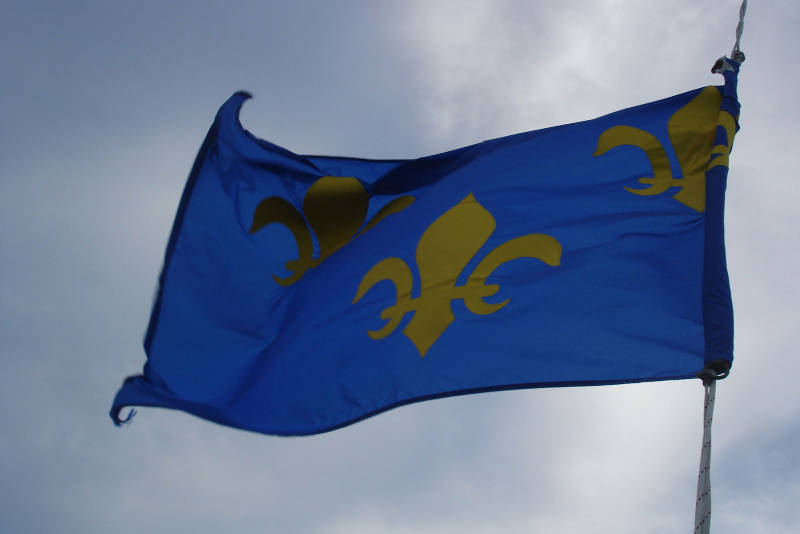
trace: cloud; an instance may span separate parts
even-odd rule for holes
[[[668,4],[609,1],[540,4],[525,2],[236,3],[221,9],[209,4],[42,7],[20,3],[3,18],[2,53],[10,67],[0,84],[14,98],[0,103],[8,127],[0,132],[0,368],[0,416],[4,420],[0,531],[178,531],[211,532],[490,532],[511,531],[684,532],[691,527],[701,428],[702,389],[694,382],[507,392],[441,400],[405,407],[326,435],[300,439],[278,439],[225,428],[176,412],[143,408],[131,427],[113,428],[105,412],[124,375],[138,371],[144,360],[141,342],[172,218],[193,158],[219,104],[237,88],[251,89],[257,97],[244,108],[243,121],[253,131],[299,152],[414,157],[502,135],[584,119],[718,81],[707,69],[732,43],[737,11],[712,2]],[[728,190],[728,252],[737,316],[737,357],[732,375],[719,385],[712,460],[713,525],[724,532],[789,532],[796,523],[798,390],[794,385],[794,308],[798,296],[796,239],[798,190],[794,182],[797,110],[791,104],[797,76],[788,67],[800,9],[793,2],[774,2],[750,10],[742,46],[749,55],[742,74],[743,129],[736,141]]]

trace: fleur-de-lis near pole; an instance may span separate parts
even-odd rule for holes
[[[643,189],[624,187],[627,191],[640,196],[650,196],[662,194],[672,187],[682,188],[672,198],[699,212],[705,211],[705,171],[715,166],[728,164],[728,156],[735,131],[735,120],[728,112],[719,111],[721,99],[720,91],[714,87],[707,87],[683,107],[674,113],[668,122],[668,134],[684,178],[674,178],[665,146],[652,134],[642,129],[624,125],[615,126],[601,133],[594,156],[600,156],[614,148],[627,145],[637,147],[644,151],[653,170],[653,176],[638,178],[639,183],[650,186]],[[722,126],[727,134],[727,144],[713,146],[718,126]],[[712,155],[719,155],[711,160]]]
[[[478,265],[463,286],[455,286],[461,272],[488,240],[496,226],[495,219],[476,199],[472,193],[435,220],[424,232],[417,246],[416,259],[420,275],[420,293],[416,299],[411,296],[414,280],[411,270],[406,262],[396,257],[385,258],[370,269],[362,279],[353,302],[357,303],[374,285],[386,279],[394,282],[396,303],[382,311],[381,318],[388,321],[381,329],[367,332],[372,339],[383,339],[397,328],[407,312],[415,314],[402,332],[413,342],[422,358],[455,319],[450,302],[461,298],[472,313],[483,315],[494,313],[509,304],[510,298],[498,303],[489,304],[482,299],[498,293],[499,285],[484,283],[497,267],[511,260],[525,257],[538,259],[551,266],[560,265],[561,245],[555,238],[542,234],[529,234],[510,240],[491,251]]]

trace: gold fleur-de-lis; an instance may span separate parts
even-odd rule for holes
[[[654,135],[642,129],[623,125],[612,127],[601,134],[594,156],[599,156],[618,146],[629,145],[642,149],[647,156],[653,170],[653,176],[637,178],[639,182],[650,186],[643,189],[624,187],[628,191],[639,196],[650,196],[662,194],[672,187],[682,188],[672,197],[700,213],[705,210],[705,171],[713,167],[728,164],[728,156],[735,132],[735,120],[728,112],[720,111],[721,94],[715,87],[707,87],[687,104],[672,115],[667,124],[669,137],[684,178],[674,178],[666,149]],[[718,126],[722,126],[727,134],[727,144],[712,147]],[[712,155],[719,156],[710,160]]]
[[[273,196],[262,200],[256,208],[249,233],[254,233],[272,223],[282,224],[290,230],[297,244],[298,258],[286,262],[286,267],[292,274],[284,279],[273,274],[274,281],[283,286],[288,286],[298,281],[308,270],[317,266],[354,237],[365,221],[370,197],[358,179],[351,177],[325,176],[316,181],[306,192],[302,208],[306,218],[289,202],[282,198]],[[415,199],[411,196],[402,196],[393,200],[383,207],[362,229],[361,234],[373,227],[384,218],[407,208]],[[318,238],[320,251],[319,257],[313,258],[313,244],[311,231],[306,223],[306,219]]]
[[[507,305],[510,299],[491,304],[482,299],[496,294],[500,285],[484,283],[497,267],[513,259],[525,257],[538,259],[551,266],[560,265],[561,245],[555,238],[542,234],[529,234],[511,240],[490,251],[478,264],[463,286],[455,285],[461,272],[487,241],[496,227],[495,219],[476,199],[472,193],[435,220],[424,232],[417,246],[416,259],[420,275],[420,292],[418,298],[412,298],[413,276],[407,263],[400,258],[392,257],[384,259],[370,269],[362,279],[353,302],[358,302],[374,285],[383,280],[390,280],[395,284],[396,303],[382,311],[381,318],[389,321],[380,329],[367,332],[372,339],[383,339],[397,328],[406,313],[415,313],[402,332],[414,343],[422,358],[455,319],[450,304],[452,300],[461,299],[472,313],[483,315],[494,313]]]

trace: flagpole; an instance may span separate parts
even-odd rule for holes
[[[739,20],[736,31],[736,40],[731,53],[731,59],[740,63],[744,62],[745,57],[739,48],[743,27],[744,18],[747,7],[747,0],[743,0],[739,12]]]
[[[716,378],[703,383],[705,392],[704,407],[704,422],[700,466],[697,487],[697,496],[695,512],[695,534],[709,534],[710,530],[711,503],[710,482],[711,431],[716,389]]]
[[[695,512],[695,534],[710,534],[711,506],[710,471],[711,447],[711,434],[716,393],[716,380],[725,378],[728,374],[730,367],[729,361],[717,360],[708,364],[697,376],[702,380],[704,391],[703,432],[700,463],[697,486],[697,494]],[[745,59],[745,55],[740,49],[740,43],[743,30],[743,24],[747,6],[747,0],[742,0],[739,12],[739,19],[736,30],[736,39],[731,53],[730,60],[724,57],[717,60],[712,68],[712,72],[725,75],[726,71],[738,71],[738,67]],[[730,61],[736,62],[735,68],[729,64]]]

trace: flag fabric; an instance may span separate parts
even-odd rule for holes
[[[299,155],[251,135],[238,121],[239,108],[250,95],[237,92],[221,107],[195,161],[176,216],[145,341],[147,359],[142,375],[127,378],[112,404],[111,417],[119,424],[125,406],[155,406],[182,410],[225,425],[276,435],[303,435],[329,431],[407,403],[460,394],[529,387],[612,384],[696,377],[709,364],[730,366],[733,356],[732,310],[723,239],[723,212],[729,153],[737,127],[736,64],[731,61],[724,86],[699,89],[588,121],[510,136],[415,160],[385,160]]]

